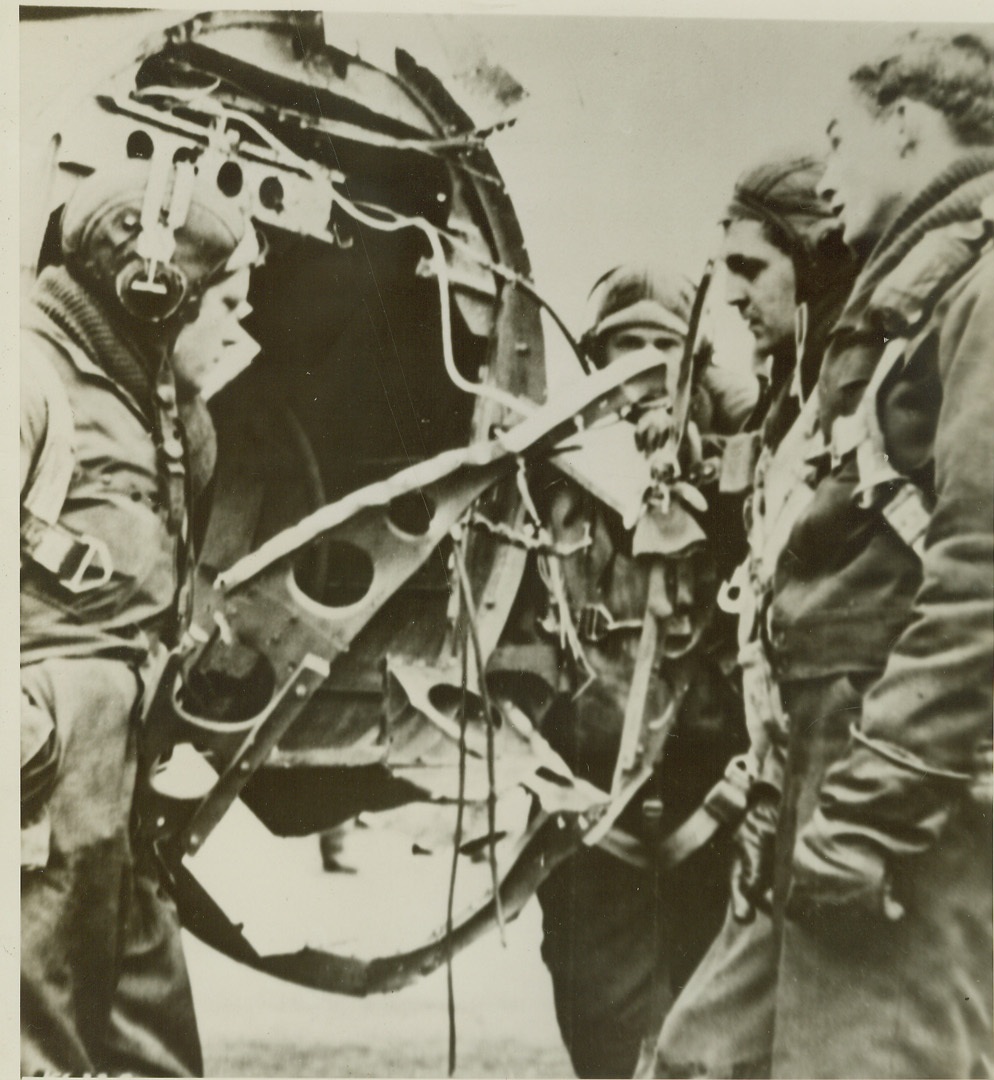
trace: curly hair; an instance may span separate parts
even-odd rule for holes
[[[850,81],[877,113],[884,112],[896,101],[903,97],[923,102],[941,112],[957,140],[964,146],[994,146],[994,44],[972,33],[965,33],[950,37],[921,35],[912,31],[891,55],[874,62],[862,64],[850,76]]]

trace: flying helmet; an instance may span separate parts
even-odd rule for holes
[[[693,298],[693,287],[690,281],[679,274],[649,266],[627,264],[618,266],[604,274],[595,284],[588,299],[586,323],[587,328],[581,339],[581,346],[597,367],[603,366],[603,345],[607,334],[622,328],[638,326],[659,327],[673,332],[682,338],[687,335]]]
[[[803,394],[809,394],[816,380],[825,338],[843,301],[850,291],[859,268],[859,263],[842,241],[841,225],[826,202],[818,196],[817,186],[824,172],[824,162],[815,156],[799,156],[766,162],[744,172],[737,180],[724,224],[741,219],[758,221],[763,224],[771,241],[790,257],[794,266],[796,285],[796,338],[799,375]]]
[[[221,191],[208,153],[200,159],[192,155],[154,154],[150,160],[128,160],[115,168],[98,170],[80,182],[65,206],[61,224],[61,245],[66,264],[75,276],[107,298],[115,297],[128,314],[142,322],[161,323],[178,316],[189,322],[204,291],[222,275],[259,261],[260,248],[245,199]]]
[[[798,301],[803,301],[820,292],[841,272],[846,272],[852,262],[842,245],[840,224],[828,205],[817,193],[817,185],[824,171],[824,162],[817,157],[805,155],[762,163],[745,171],[736,182],[724,224],[737,220],[756,220],[767,226],[773,241],[791,257],[795,268]]]

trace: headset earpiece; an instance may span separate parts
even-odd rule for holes
[[[139,221],[136,243],[137,259],[126,264],[115,278],[115,290],[121,305],[131,316],[145,322],[160,323],[176,315],[188,294],[189,282],[184,272],[171,262],[176,245],[175,234],[187,220],[196,176],[196,165],[190,160],[156,156],[154,150]]]
[[[177,310],[175,317],[177,323],[184,326],[196,321],[200,314],[203,296],[203,290],[188,290],[180,306]]]
[[[588,329],[583,334],[577,342],[579,349],[593,367],[598,370],[604,367],[604,343]]]
[[[116,293],[123,308],[136,319],[153,323],[160,323],[174,316],[186,299],[188,288],[187,278],[182,270],[170,263],[151,263],[143,259],[131,262],[120,271],[115,282]]]

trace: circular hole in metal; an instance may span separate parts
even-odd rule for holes
[[[422,491],[413,491],[392,499],[388,509],[388,520],[400,532],[413,536],[423,536],[428,532],[435,513],[434,501]]]
[[[322,581],[315,581],[307,573],[308,564],[300,557],[294,565],[294,576],[297,586],[310,598],[325,606],[336,608],[350,606],[362,600],[369,591],[373,581],[375,570],[372,558],[365,550],[352,543],[330,539],[325,541],[324,556],[327,562],[327,573]]]
[[[195,162],[198,156],[197,151],[189,147],[181,146],[175,152],[172,159],[174,164],[178,164],[188,162]]]
[[[217,185],[220,191],[229,198],[233,198],[241,192],[243,185],[243,174],[241,168],[234,161],[226,161],[220,167],[217,174]]]
[[[237,641],[229,645],[217,638],[207,647],[186,675],[179,693],[179,703],[188,714],[208,720],[236,723],[257,716],[270,702],[276,686],[276,677],[271,662],[256,649]]]
[[[428,692],[428,698],[431,705],[446,717],[453,719],[458,719],[463,708],[464,693],[461,687],[447,683],[439,683],[431,687]],[[465,693],[465,717],[467,721],[474,722],[483,721],[484,711],[482,697],[468,689]],[[495,729],[500,727],[502,719],[499,711],[491,705],[491,713]]]
[[[126,154],[129,159],[148,160],[154,155],[154,144],[150,135],[145,130],[135,130],[128,136],[126,147]]]
[[[279,212],[283,210],[284,191],[283,186],[278,178],[271,176],[262,180],[259,190],[259,200],[266,209]]]

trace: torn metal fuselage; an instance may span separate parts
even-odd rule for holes
[[[626,400],[619,387],[638,372],[622,366],[579,383],[573,395],[552,403],[494,439],[444,453],[322,508],[223,571],[200,597],[188,654],[164,678],[149,717],[149,751],[166,757],[165,770],[153,779],[150,806],[163,840],[163,850],[192,928],[232,955],[284,977],[356,995],[393,989],[430,970],[503,917],[513,919],[547,873],[579,847],[610,803],[609,795],[574,777],[514,703],[492,686],[489,718],[480,666],[460,653],[458,626],[469,617],[485,658],[496,644],[519,578],[521,549],[505,543],[489,577],[473,588],[437,651],[417,655],[388,648],[379,660],[382,679],[365,714],[338,712],[336,674],[389,604],[451,537],[481,498],[498,491],[532,460],[545,460],[570,443],[570,435],[615,414]],[[496,888],[477,888],[448,931],[439,926],[418,944],[361,958],[301,937],[262,929],[237,894],[231,911],[218,903],[211,870],[202,860],[212,851],[230,864],[239,841],[222,830],[236,795],[251,811],[257,837],[248,858],[265,874],[261,824],[271,837],[313,833],[361,812],[421,808],[398,825],[424,852],[453,844],[453,807],[462,805],[465,817],[456,842],[467,863],[499,842],[500,872]],[[219,696],[204,688],[237,668],[255,673],[261,665],[269,674],[265,704],[256,714],[241,720],[208,717]],[[330,576],[348,579],[351,591],[344,604],[317,602],[298,587],[298,568],[316,543],[327,546]],[[168,757],[177,746],[194,747],[210,761],[205,789],[177,794]],[[525,791],[539,812],[513,805],[513,795]],[[497,802],[496,818],[487,813],[490,798]]]
[[[55,257],[58,213],[78,177],[127,157],[191,152],[234,192],[247,187],[269,254],[252,275],[248,329],[262,351],[213,371],[209,405],[217,437],[217,465],[208,500],[193,510],[198,555],[188,639],[168,667],[148,714],[146,754],[155,766],[143,814],[153,829],[186,924],[209,943],[244,962],[296,982],[357,995],[394,989],[441,964],[451,953],[524,905],[548,870],[576,849],[610,800],[572,776],[522,714],[481,676],[518,588],[528,547],[518,475],[530,460],[555,456],[561,468],[630,519],[645,492],[617,493],[567,437],[617,413],[627,400],[618,388],[639,370],[600,371],[555,404],[545,406],[542,328],[521,230],[484,139],[523,94],[511,78],[490,65],[472,64],[494,106],[474,123],[455,99],[462,75],[444,81],[399,49],[392,70],[365,60],[364,49],[333,45],[335,27],[313,14],[220,12],[157,31],[115,71],[55,121],[38,117],[37,234],[22,261],[28,275]],[[444,893],[425,933],[377,935],[363,954],[344,930],[343,883],[319,872],[316,834],[363,814],[403,814],[420,850],[452,845],[460,805],[459,876],[466,884],[443,927]],[[404,893],[407,870],[379,860],[390,872],[374,889]],[[473,874],[488,850],[498,857],[497,875]],[[455,558],[465,560],[467,584],[458,586]],[[469,651],[470,617],[482,664]]]

